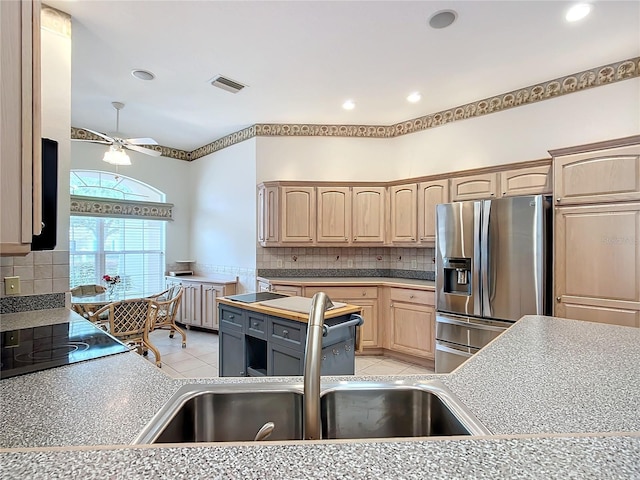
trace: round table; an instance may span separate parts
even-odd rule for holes
[[[160,292],[145,293],[127,292],[116,291],[112,294],[105,292],[99,294],[86,296],[71,296],[71,302],[73,310],[88,319],[90,313],[94,312],[108,304],[124,300],[139,299],[157,296]]]

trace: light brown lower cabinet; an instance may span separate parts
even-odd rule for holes
[[[300,286],[287,285],[275,283],[272,283],[270,287],[269,291],[290,296],[302,296],[303,288]]]
[[[382,347],[379,333],[378,304],[378,286],[337,286],[333,287],[309,286],[305,286],[305,296],[312,297],[316,293],[321,291],[326,293],[331,300],[342,302],[362,307],[362,316],[365,322],[360,329],[361,340],[360,344],[363,349],[379,349]]]
[[[176,316],[176,321],[184,324],[188,327],[194,326],[218,331],[219,327],[218,309],[216,299],[222,296],[235,295],[237,288],[237,283],[220,282],[222,283],[199,281],[193,281],[172,277],[166,279],[167,287],[176,284],[183,286],[183,295],[179,310]]]
[[[629,326],[640,327],[640,203],[634,202],[555,208],[555,316],[581,320]]]
[[[390,298],[387,335],[388,345],[384,346],[392,351],[428,359],[434,359],[435,349],[435,321],[434,292],[402,288],[391,287],[389,293]]]

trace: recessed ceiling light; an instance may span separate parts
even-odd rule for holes
[[[342,108],[346,110],[353,110],[355,107],[355,102],[352,100],[347,100],[342,104]]]
[[[152,80],[155,78],[155,74],[147,70],[135,69],[136,70],[132,70],[131,74],[136,78],[147,81]]]
[[[571,7],[567,12],[565,16],[566,21],[571,22],[575,22],[581,20],[589,14],[591,10],[591,5],[584,3],[580,3]]]
[[[411,102],[412,103],[417,103],[421,98],[421,94],[418,92],[414,92],[407,96],[407,101]]]
[[[457,17],[457,13],[453,10],[444,10],[437,12],[429,18],[429,24],[432,28],[437,29],[445,28],[451,25],[455,21]]]

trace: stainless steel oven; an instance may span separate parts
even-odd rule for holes
[[[448,373],[452,371],[507,329],[513,322],[504,321],[446,314],[436,314],[436,355],[435,359],[436,373]]]

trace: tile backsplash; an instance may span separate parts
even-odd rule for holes
[[[424,272],[433,272],[435,268],[435,250],[431,248],[326,248],[303,247],[295,248],[268,248],[258,247],[256,260],[258,271],[275,269],[300,270],[318,269],[323,270],[337,270],[354,269],[354,276],[359,276],[358,271],[371,269],[382,270],[398,270]]]
[[[4,277],[20,276],[20,296],[59,293],[69,290],[69,251],[63,250],[32,252],[25,256],[18,256],[0,257],[0,297],[5,297]]]

